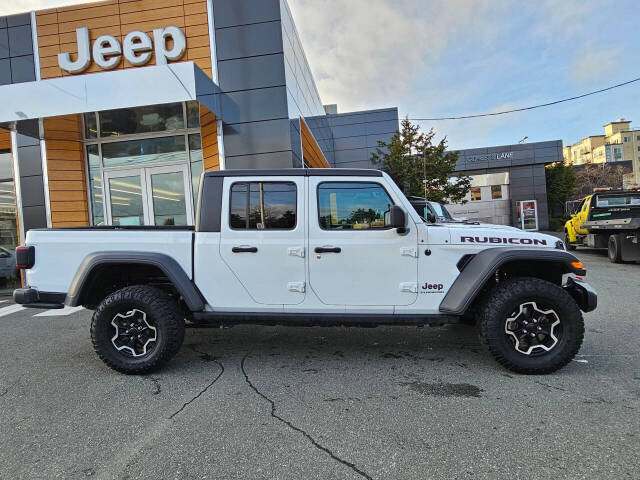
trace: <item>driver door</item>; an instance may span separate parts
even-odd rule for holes
[[[377,180],[355,182],[348,177],[338,177],[329,181],[311,176],[309,180],[309,276],[311,287],[322,303],[329,305],[360,306],[388,306],[391,312],[394,306],[410,305],[417,300],[417,229],[409,218],[410,226],[406,232],[399,234],[398,229],[385,227],[385,215],[391,206],[400,202]]]

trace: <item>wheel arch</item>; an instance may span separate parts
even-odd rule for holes
[[[200,311],[204,309],[204,302],[203,297],[182,267],[178,263],[175,259],[165,254],[150,252],[105,251],[93,253],[85,257],[75,274],[65,300],[65,305],[74,306],[95,302],[96,291],[100,292],[99,297],[105,292],[111,293],[110,285],[119,283],[123,286],[134,284],[147,284],[152,277],[171,286],[191,311]]]
[[[560,285],[563,274],[572,273],[579,275],[586,275],[585,269],[575,267],[572,262],[580,262],[575,256],[563,250],[494,248],[481,251],[470,260],[454,282],[441,303],[439,309],[443,313],[458,315],[464,315],[484,291],[495,282],[496,274],[506,275],[507,277],[526,276],[540,278]]]

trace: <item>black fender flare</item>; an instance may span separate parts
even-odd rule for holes
[[[544,262],[562,265],[566,273],[573,273],[577,275],[585,275],[587,271],[572,264],[579,261],[575,256],[565,250],[493,248],[480,251],[468,262],[445,296],[439,307],[440,312],[456,315],[464,315],[486,283],[502,265],[512,261],[521,261]]]
[[[159,268],[167,277],[182,297],[190,310],[195,312],[203,310],[205,303],[201,294],[183,269],[175,259],[165,254],[149,252],[105,251],[90,254],[85,257],[77,270],[65,299],[65,304],[69,306],[78,306],[93,271],[98,267],[110,264],[150,265]]]

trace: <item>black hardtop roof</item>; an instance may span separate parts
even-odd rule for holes
[[[368,169],[352,169],[330,168],[284,168],[282,169],[233,169],[205,172],[205,176],[210,177],[233,177],[254,176],[258,177],[265,176],[347,176],[370,177],[382,177],[382,173],[380,170]]]

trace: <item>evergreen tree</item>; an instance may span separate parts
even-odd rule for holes
[[[444,203],[454,202],[465,203],[464,198],[471,186],[470,177],[463,174],[456,174],[455,169],[459,154],[455,152],[447,151],[447,142],[445,137],[434,145],[435,132],[432,128],[426,133],[421,132],[418,126],[411,123],[407,118],[401,122],[401,130],[395,133],[389,143],[379,141],[377,152],[372,154],[372,161],[379,165],[381,169],[390,175],[405,195],[425,197],[429,200]]]
[[[570,165],[565,165],[564,162],[557,162],[546,166],[546,177],[548,204],[549,212],[553,218],[555,212],[563,212],[566,202],[572,199],[576,181],[576,174],[574,168]]]

